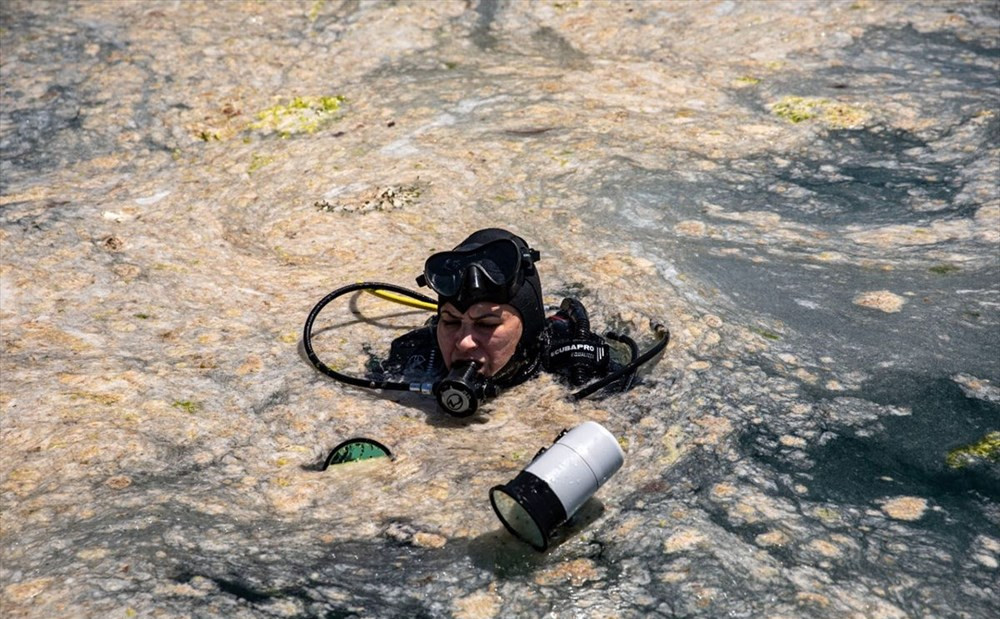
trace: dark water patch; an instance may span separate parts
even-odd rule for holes
[[[0,228],[26,235],[46,232],[50,232],[56,228],[71,223],[78,223],[86,218],[79,205],[75,205],[68,200],[57,200],[13,202],[0,206]]]
[[[209,576],[208,579],[215,583],[222,592],[236,597],[251,603],[255,603],[269,600],[281,595],[281,592],[265,591],[257,591],[236,577],[226,578]],[[174,577],[173,580],[180,583],[189,583],[197,574],[184,572]],[[302,597],[301,589],[295,589],[296,597]]]
[[[851,59],[848,68],[861,71],[891,69],[899,76],[899,86],[908,84],[912,87],[914,79],[947,76],[959,77],[971,88],[997,87],[999,79],[994,70],[1000,58],[1000,47],[996,47],[996,41],[981,41],[960,38],[955,33],[944,30],[921,32],[908,25],[901,28],[878,27],[869,29],[852,45],[843,50],[844,56]],[[836,67],[832,70],[843,69],[845,67]]]
[[[454,576],[455,567],[469,563],[461,543],[442,550],[424,549],[383,539],[355,540],[327,543],[315,541],[330,523],[299,523],[293,527],[273,520],[264,526],[225,515],[209,514],[184,504],[173,503],[127,508],[110,507],[98,518],[59,530],[60,539],[78,549],[129,547],[128,570],[133,574],[155,579],[162,591],[153,594],[138,582],[128,588],[132,605],[141,610],[147,603],[166,606],[180,612],[188,611],[193,588],[214,614],[234,606],[252,609],[254,613],[287,615],[289,608],[297,609],[292,615],[304,617],[441,617],[441,607],[450,608],[450,601],[468,587],[485,585],[490,578],[484,573],[466,569],[462,580]],[[24,565],[44,567],[49,574],[78,574],[78,561],[64,553],[37,553]],[[123,569],[121,561],[94,566],[85,579],[97,582],[110,577],[107,571]],[[187,585],[187,591],[170,585]]]
[[[341,0],[341,2],[331,10],[327,6],[319,5],[314,5],[322,10],[307,15],[307,19],[314,19],[309,29],[314,33],[322,33],[324,42],[330,43],[339,41],[343,34],[347,29],[343,27],[351,25],[357,22],[361,8],[359,0]]]
[[[0,157],[4,162],[5,176],[22,168],[38,171],[51,169],[76,160],[70,152],[109,151],[112,144],[107,138],[79,132],[90,96],[82,90],[90,72],[113,52],[126,46],[109,31],[68,21],[58,34],[51,34],[51,21],[68,9],[62,6],[27,3],[19,3],[5,7],[2,24],[6,49],[19,50],[5,58],[3,80],[30,75],[32,82],[47,86],[41,97],[30,99],[21,90],[8,90],[3,94],[4,104],[0,109],[0,123],[11,128],[0,139]],[[57,14],[55,18],[46,8]]]
[[[958,118],[983,109],[993,109],[988,105],[998,94],[1000,87],[1000,50],[995,41],[964,40],[947,31],[920,32],[908,25],[901,28],[874,27],[867,30],[851,44],[836,52],[837,63],[823,62],[813,70],[784,77],[778,77],[761,82],[760,89],[771,100],[790,94],[804,96],[845,95],[851,97],[868,97],[875,101],[899,99],[904,104],[918,108],[927,116],[937,118]],[[943,126],[936,124],[923,130],[929,136],[941,135]],[[759,99],[755,106],[763,113],[767,113],[765,102]],[[750,93],[737,93],[737,97],[751,97]]]
[[[862,399],[895,412],[880,415],[877,422],[852,429],[831,425],[825,429],[831,436],[806,450],[804,459],[792,460],[782,452],[776,431],[754,426],[740,437],[740,450],[752,454],[777,470],[809,478],[809,500],[870,507],[886,497],[905,495],[924,497],[941,510],[930,510],[925,518],[913,523],[965,544],[972,535],[991,526],[979,509],[983,501],[1000,501],[1000,463],[984,461],[959,469],[948,467],[949,450],[977,441],[989,432],[1000,428],[1000,405],[967,396],[953,380],[906,372],[877,374],[858,394]],[[849,415],[854,405],[850,398],[839,398],[828,405]],[[806,388],[814,397],[824,394],[823,390]]]
[[[970,397],[950,378],[930,378],[925,375],[907,372],[893,372],[878,375],[864,385],[862,397],[879,404],[912,411],[910,415],[884,417],[880,422],[884,429],[876,435],[847,438],[842,446],[832,441],[817,458],[818,466],[812,474],[829,477],[829,483],[821,484],[830,491],[830,498],[840,497],[844,500],[863,500],[871,495],[864,484],[838,484],[837,476],[849,471],[857,477],[873,477],[872,472],[881,471],[879,477],[889,477],[905,490],[939,499],[949,497],[958,500],[972,492],[1000,501],[1000,461],[954,470],[947,465],[947,457],[950,450],[980,439],[988,432],[1000,429],[1000,404]],[[853,459],[855,467],[847,466]]]
[[[272,605],[292,601],[297,602],[297,607],[304,611],[295,615],[299,617],[321,617],[327,619],[351,619],[371,615],[371,611],[380,608],[377,598],[354,600],[346,605],[337,604],[324,600],[321,592],[308,586],[291,586],[280,588],[260,588],[267,585],[263,583],[250,583],[240,574],[217,575],[182,572],[171,578],[177,583],[201,586],[197,579],[200,578],[213,584],[220,594],[232,597],[239,604],[246,605],[266,613]],[[412,604],[406,607],[393,609],[393,611],[414,613],[406,616],[421,617],[430,617],[425,608]]]
[[[475,22],[468,27],[468,38],[479,50],[498,58],[500,54],[531,55],[537,56],[546,63],[570,69],[584,69],[590,66],[587,56],[571,45],[569,41],[556,30],[548,26],[537,27],[528,37],[519,37],[517,33],[502,29],[497,26],[498,15],[507,9],[508,2],[504,0],[479,0],[475,5]],[[458,21],[467,21],[465,17],[460,17]]]
[[[163,86],[170,86],[174,77],[157,73],[154,58],[134,47],[121,25],[86,21],[80,17],[81,5],[57,3],[16,3],[4,11],[4,47],[18,52],[5,55],[1,80],[27,85],[43,93],[36,97],[21,89],[3,89],[0,123],[6,130],[0,136],[0,183],[5,187],[22,179],[121,151],[124,143],[135,142],[141,155],[144,149],[164,155],[177,148],[164,125],[164,112],[169,102],[160,101]],[[116,72],[128,81],[141,74],[141,83],[133,98],[123,101],[107,93],[106,76]],[[122,159],[122,167],[133,168],[134,162]],[[103,122],[111,116],[119,120],[109,123]]]
[[[810,72],[792,72],[763,80],[757,88],[733,90],[732,97],[762,115],[772,116],[770,105],[790,95],[831,103],[841,102],[866,109],[878,119],[890,120],[899,110],[916,108],[935,122],[910,131],[877,124],[858,129],[825,129],[803,151],[730,162],[717,174],[717,188],[698,193],[732,211],[769,210],[787,219],[813,225],[905,223],[970,215],[979,204],[956,200],[966,186],[963,170],[981,159],[983,149],[990,149],[1000,134],[1000,119],[993,113],[1000,98],[1000,49],[987,42],[965,41],[948,32],[921,33],[909,26],[900,29],[874,28],[837,53],[838,62],[831,66],[825,62]]]
[[[568,69],[585,70],[590,67],[590,63],[586,55],[582,53],[574,47],[556,31],[549,27],[542,27],[532,33],[531,40],[537,48],[533,52],[538,53],[548,61],[553,61],[559,65]]]
[[[722,207],[730,212],[763,211],[777,213],[784,219],[823,228],[833,226],[902,224],[969,216],[981,205],[955,201],[965,186],[962,173],[964,167],[974,162],[980,155],[942,156],[929,144],[912,133],[890,127],[874,126],[863,129],[828,130],[799,152],[745,158],[728,162],[706,180],[686,182],[670,177],[669,182],[680,189],[680,194]],[[998,122],[991,121],[975,129],[977,138],[985,144],[998,129]],[[647,192],[659,196],[655,181]]]
[[[704,175],[686,174],[682,177],[668,167],[658,168],[643,167],[633,160],[617,157],[609,160],[590,182],[591,207],[579,214],[594,221],[610,234],[620,228],[622,235],[635,236],[645,234],[653,243],[664,237],[664,229],[685,218],[701,213],[706,203],[719,203],[726,195],[719,183]]]
[[[630,494],[627,509],[660,514],[684,513],[688,507],[705,514],[712,526],[712,552],[699,545],[655,560],[656,570],[697,573],[699,584],[726,590],[725,610],[757,606],[755,579],[738,562],[758,549],[773,561],[753,564],[781,570],[758,595],[794,599],[801,583],[792,575],[814,568],[844,593],[882,589],[887,581],[900,585],[880,596],[913,616],[946,616],[961,607],[972,616],[987,613],[994,602],[992,570],[981,568],[971,556],[980,551],[981,536],[997,529],[1000,471],[996,464],[973,471],[951,471],[945,463],[948,450],[997,427],[1000,405],[967,396],[951,379],[904,373],[884,373],[868,383],[852,397],[840,397],[816,388],[792,399],[799,405],[813,401],[806,414],[762,396],[754,397],[756,419],[749,423],[736,422],[732,446],[737,455],[724,456],[719,448],[699,447],[664,473],[665,491]],[[926,500],[926,508],[912,520],[896,519],[882,507],[901,496]],[[659,598],[688,599],[686,581],[669,585],[654,576],[646,587]],[[637,540],[626,551],[649,556],[657,545]],[[757,380],[763,391],[779,386],[780,376]],[[761,535],[782,532],[784,542],[762,541]],[[809,435],[802,448],[784,438]],[[833,588],[823,587],[811,591],[834,599]],[[832,606],[817,616],[843,616]],[[774,512],[757,512],[755,505],[769,505]],[[720,479],[731,489],[716,495]]]
[[[973,216],[982,203],[969,200],[962,192],[968,190],[968,181],[962,174],[977,159],[971,154],[954,161],[939,161],[924,155],[931,147],[909,132],[877,126],[863,130],[831,130],[799,152],[763,155],[728,161],[713,171],[676,173],[668,164],[662,168],[647,168],[626,160],[611,161],[593,180],[591,216],[603,226],[620,227],[631,236],[648,236],[651,243],[670,235],[663,232],[686,219],[706,220],[735,241],[741,238],[740,233],[727,234],[725,229],[738,227],[728,216],[715,220],[711,208],[721,208],[724,213],[764,212],[778,214],[783,220],[776,228],[787,226],[789,222],[807,225],[821,231],[829,231],[833,239],[800,248],[805,251],[817,247],[836,248],[843,228],[860,229],[865,227],[906,224],[918,226]],[[892,251],[926,252],[925,246],[896,248]],[[990,132],[1000,127],[1000,120],[985,125]],[[747,240],[754,242],[768,233],[765,229]],[[795,244],[780,244],[795,252]],[[711,238],[710,245],[718,246],[720,240]],[[957,245],[961,241],[942,241]]]
[[[15,181],[21,173],[41,172],[72,164],[83,152],[110,152],[112,141],[100,136],[80,133],[82,105],[76,95],[62,95],[53,99],[51,103],[34,108],[10,110],[4,116],[3,122],[16,128],[0,140],[0,155],[3,159],[3,176]],[[10,186],[9,182],[4,182],[4,186]]]
[[[786,337],[792,333],[814,349],[839,360],[848,369],[861,369],[883,363],[948,372],[967,372],[975,375],[1000,376],[1000,361],[995,353],[1000,347],[1000,292],[995,287],[1000,273],[994,267],[953,271],[945,277],[926,268],[886,271],[850,265],[826,265],[796,260],[750,262],[747,258],[686,251],[670,257],[686,271],[692,272],[731,299],[731,311],[752,326],[763,317],[783,324]],[[891,290],[905,302],[896,314],[856,305],[859,294],[880,290]],[[764,296],[758,292],[763,288],[772,292]]]
[[[753,175],[763,183],[775,182],[757,189],[766,199],[767,209],[793,221],[823,225],[908,223],[927,218],[918,206],[936,202],[934,217],[971,215],[976,208],[969,206],[956,206],[951,203],[961,187],[957,180],[957,169],[951,165],[919,160],[919,152],[927,146],[908,132],[880,127],[864,130],[837,130],[828,132],[809,152],[789,158],[786,164],[780,166],[769,160]],[[742,161],[737,166],[751,165],[744,172],[753,173],[753,161]],[[737,200],[729,199],[724,204],[735,204]]]
[[[920,589],[902,588],[893,594],[892,602],[911,613],[945,613],[962,606],[976,617],[992,605],[989,593],[977,600],[976,589],[987,593],[993,585],[989,570],[978,569],[968,556],[977,549],[979,536],[997,528],[996,515],[989,512],[996,499],[996,479],[967,483],[961,476],[922,470],[917,446],[907,445],[917,432],[893,420],[886,431],[873,438],[854,436],[839,438],[808,452],[813,465],[799,477],[810,490],[801,500],[802,511],[823,510],[836,515],[837,525],[820,521],[811,526],[822,539],[826,531],[853,541],[856,547],[824,570],[837,581],[862,581],[874,587],[906,577],[921,581]],[[893,502],[902,496],[926,501],[926,509],[912,520],[895,520],[878,510],[890,510]],[[811,561],[803,549],[768,549],[771,556],[800,565]],[[786,464],[763,459],[777,471],[788,470]],[[992,499],[975,489],[993,493]]]
[[[475,26],[469,36],[475,45],[482,50],[489,50],[495,47],[497,43],[497,39],[491,30],[501,5],[501,0],[479,0],[475,8],[477,15],[477,20]]]

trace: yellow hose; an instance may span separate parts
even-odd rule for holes
[[[384,290],[375,288],[369,288],[364,291],[380,298],[400,304],[419,309],[436,312],[438,308],[437,304],[422,301]]]

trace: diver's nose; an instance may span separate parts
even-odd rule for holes
[[[477,348],[478,344],[474,338],[472,326],[464,323],[457,336],[456,349],[465,352],[471,351]]]
[[[458,343],[455,344],[455,348],[462,351],[466,351],[475,350],[479,345],[476,340],[472,335],[472,329],[462,329],[462,331],[458,337]]]

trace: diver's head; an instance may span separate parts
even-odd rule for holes
[[[451,251],[434,254],[426,261],[424,273],[417,281],[422,285],[428,285],[438,293],[439,317],[437,332],[438,344],[447,367],[459,361],[475,361],[482,366],[481,372],[487,376],[510,377],[537,358],[539,338],[545,323],[540,281],[534,262],[540,258],[538,252],[531,249],[523,239],[505,230],[492,228],[477,231]]]

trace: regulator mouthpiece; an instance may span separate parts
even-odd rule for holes
[[[540,551],[547,550],[551,533],[574,514],[624,463],[624,454],[614,436],[598,423],[590,420],[561,435],[552,446],[539,452],[529,465],[507,484],[495,486],[490,490],[490,501],[495,512],[505,528],[518,538]]]
[[[480,373],[480,365],[474,362],[463,362],[454,365],[448,375],[435,386],[434,392],[440,406],[451,415],[458,417],[465,417],[473,415],[476,411],[481,401],[494,394],[487,378]]]

